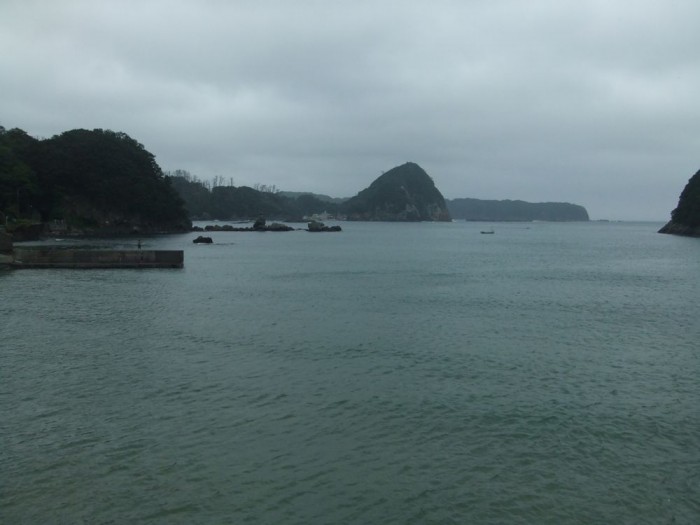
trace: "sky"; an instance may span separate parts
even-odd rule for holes
[[[353,196],[390,168],[412,160],[425,169],[445,198],[518,199],[534,202],[571,202],[585,206],[592,219],[667,221],[688,179],[700,168],[700,3],[696,0],[402,0],[0,0],[0,124],[43,139],[75,128],[120,130],[144,145],[165,172],[183,168],[204,181],[220,176],[237,186],[263,184],[287,191],[309,191],[339,197]]]

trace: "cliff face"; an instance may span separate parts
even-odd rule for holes
[[[589,215],[583,206],[567,203],[550,202],[544,203],[532,203],[516,200],[484,200],[468,198],[461,198],[446,201],[452,216],[456,219],[463,219],[470,221],[589,221]]]
[[[390,170],[379,177],[367,188],[361,191],[354,197],[345,202],[342,208],[349,220],[384,221],[450,221],[451,217],[446,205],[444,197],[435,186],[433,181],[421,167],[414,163],[409,162]]]
[[[671,219],[658,233],[665,233],[683,235],[700,237],[700,171],[698,171],[689,181],[680,195],[678,206],[671,212]]]

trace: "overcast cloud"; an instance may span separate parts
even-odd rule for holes
[[[20,128],[42,139],[73,128],[101,128],[125,132],[146,146],[164,170],[185,169],[204,180],[220,175],[238,185],[273,184],[282,189],[351,197],[388,169],[411,160],[423,166],[446,198],[464,197],[572,202],[585,205],[593,219],[667,220],[687,180],[700,168],[700,3],[696,0],[582,0],[364,1],[84,0],[0,0],[0,126]]]

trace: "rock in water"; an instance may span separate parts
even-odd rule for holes
[[[337,225],[331,226],[327,226],[322,222],[314,220],[308,223],[308,232],[338,232],[342,231],[341,227]]]

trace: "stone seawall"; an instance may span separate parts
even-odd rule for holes
[[[180,250],[92,250],[37,248],[19,248],[15,247],[11,266],[15,268],[74,268],[78,269],[89,268],[182,268],[184,264],[184,252]]]

